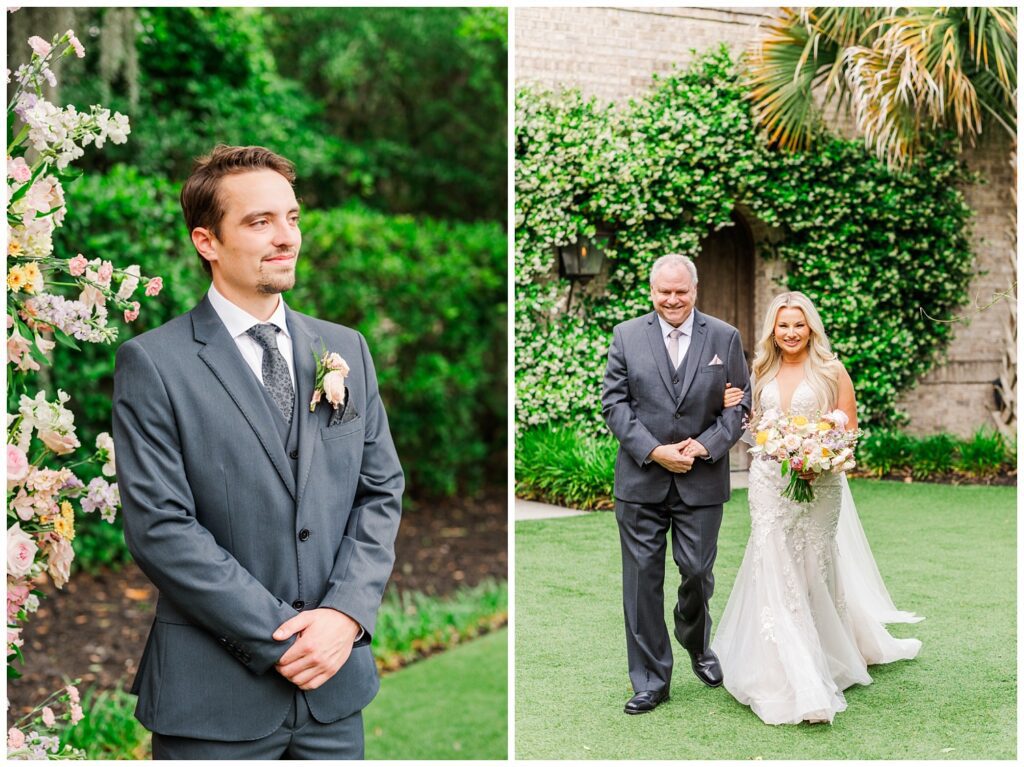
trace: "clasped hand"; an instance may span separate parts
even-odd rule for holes
[[[349,658],[354,642],[360,631],[360,625],[347,615],[331,608],[318,608],[302,612],[282,624],[273,634],[273,640],[282,641],[297,633],[299,638],[282,656],[275,665],[276,671],[303,690],[315,690],[335,675]]]
[[[680,442],[667,445],[660,445],[651,452],[651,459],[671,472],[676,473],[686,473],[691,470],[696,458],[709,455],[707,449],[695,439],[690,438]]]

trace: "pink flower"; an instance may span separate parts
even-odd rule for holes
[[[8,624],[13,624],[16,620],[17,614],[27,599],[30,593],[30,588],[26,583],[18,582],[19,583],[8,584],[7,595],[7,620]]]
[[[348,364],[337,352],[331,352],[325,356],[323,363],[325,367],[331,370],[335,370],[340,371],[343,376],[347,376],[350,371]]]
[[[52,49],[52,47],[48,42],[37,36],[33,36],[28,39],[28,43],[34,52],[41,57],[46,57]]]
[[[79,703],[80,701],[79,691],[77,689],[74,685],[68,685],[65,690],[69,697],[72,703]]]
[[[8,362],[16,365],[17,369],[21,371],[34,370],[40,370],[40,365],[31,355],[31,345],[28,340],[21,336],[17,329],[14,329],[9,337],[7,342]]]
[[[32,172],[30,168],[23,157],[19,157],[8,161],[8,177],[12,178],[17,182],[22,183],[26,182],[31,178]]]
[[[145,292],[145,296],[155,296],[159,294],[163,286],[162,277],[156,277],[149,280],[146,285]]]
[[[343,404],[345,400],[345,375],[338,370],[333,370],[324,375],[322,386],[327,401],[335,408]]]
[[[78,58],[84,58],[85,54],[85,50],[84,47],[72,30],[68,30],[66,34],[69,38],[69,42],[75,53]]]
[[[70,542],[61,537],[52,538],[48,560],[48,570],[56,586],[61,589],[70,577],[70,566],[74,556],[74,551]]]
[[[97,273],[97,280],[102,286],[106,287],[110,285],[110,281],[113,274],[113,264],[109,261],[103,261],[100,266]]]
[[[7,474],[8,490],[19,483],[27,477],[29,469],[29,464],[26,454],[17,445],[7,444]]]
[[[124,318],[125,322],[132,322],[136,320],[139,315],[140,303],[136,301],[131,303],[131,308],[124,311]]]
[[[75,725],[84,718],[83,708],[77,703],[73,703],[71,707],[71,724]]]
[[[25,735],[18,729],[13,727],[9,729],[7,743],[8,749],[20,749],[24,747],[26,742]]]
[[[31,536],[21,530],[19,521],[8,529],[8,574],[15,578],[20,578],[28,573],[34,562],[38,548]]]
[[[88,263],[87,259],[80,253],[69,261],[69,271],[72,276],[80,276],[85,273]]]
[[[72,452],[80,446],[78,438],[73,434],[62,434],[58,432],[49,430],[39,430],[38,435],[43,442],[50,450],[59,455],[64,455]]]
[[[22,487],[15,498],[10,501],[10,505],[22,521],[29,521],[36,515],[36,497],[29,495]]]
[[[56,721],[56,718],[51,708],[45,705],[42,710],[42,715],[43,723],[48,727],[53,727]]]

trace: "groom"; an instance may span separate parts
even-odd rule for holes
[[[208,293],[192,311],[123,344],[116,355],[114,429],[126,541],[137,563],[160,590],[156,616],[132,691],[138,695],[137,718],[152,732],[155,759],[363,758],[362,710],[380,687],[370,643],[383,590],[391,572],[404,483],[365,339],[354,330],[293,312],[279,295],[293,287],[301,238],[292,163],[262,147],[218,147],[197,162],[180,195],[192,243],[212,281]],[[343,403],[329,404],[337,375],[311,413],[321,351],[336,352],[347,366]]]
[[[623,594],[629,674],[635,694],[624,707],[627,715],[649,712],[669,697],[673,657],[665,622],[663,595],[666,537],[671,528],[673,556],[682,579],[674,612],[676,637],[690,655],[692,670],[702,682],[713,687],[723,683],[721,667],[709,647],[711,626],[708,604],[714,588],[713,568],[723,507],[730,494],[728,451],[741,437],[743,413],[750,410],[749,379],[738,330],[723,322],[695,310],[698,277],[693,261],[683,255],[668,254],[655,261],[649,275],[654,312],[616,325],[603,384],[602,407],[606,424],[619,441],[614,488],[623,564]],[[741,407],[722,408],[726,382],[745,389]]]

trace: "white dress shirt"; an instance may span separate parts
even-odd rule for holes
[[[250,328],[264,322],[253,316],[233,303],[219,292],[211,282],[208,297],[212,306],[234,340],[245,361],[262,384],[262,367],[263,349],[257,341],[246,333]],[[276,335],[278,348],[287,363],[294,390],[296,379],[294,365],[292,340],[287,326],[284,300],[279,298],[278,306],[272,315],[265,322],[276,325],[281,330]]]
[[[694,320],[694,313],[692,309],[687,319],[677,328],[683,333],[678,339],[678,363],[684,359],[690,345]],[[666,350],[670,349],[671,340],[669,337],[669,333],[676,328],[664,320],[664,319],[659,313],[658,318],[661,328],[663,339],[666,345]],[[671,360],[671,351],[669,355]]]

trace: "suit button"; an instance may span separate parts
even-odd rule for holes
[[[304,541],[308,540],[311,534],[308,529],[304,529],[300,531],[298,536],[299,540],[304,542]]]
[[[678,420],[679,419],[681,418],[681,414],[677,413],[675,413],[673,417]]]
[[[303,600],[297,600],[292,603],[293,608],[300,611],[304,608],[305,604]]]
[[[673,384],[679,384],[679,379],[677,378],[673,378]]]
[[[289,454],[290,459],[293,460],[297,460],[298,458],[298,451],[297,449],[293,449]]]

